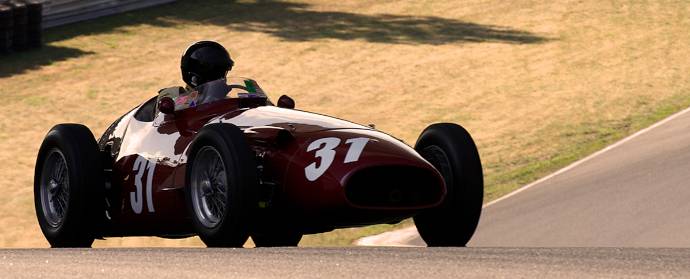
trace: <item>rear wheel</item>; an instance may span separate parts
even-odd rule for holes
[[[413,218],[422,239],[430,246],[465,246],[475,232],[481,212],[483,199],[483,178],[481,162],[476,146],[469,133],[459,125],[448,123],[441,123],[431,125],[423,131],[414,148],[441,173],[447,187],[447,195],[441,206],[422,212]]]
[[[104,186],[98,146],[93,135],[86,126],[75,124],[61,124],[52,128],[45,138],[40,148],[36,164],[34,183],[34,199],[37,218],[42,231],[44,235],[52,247],[90,247],[96,237],[98,227],[101,223],[104,215]]]
[[[188,186],[186,195],[188,208],[196,231],[204,243],[209,247],[242,247],[248,238],[248,228],[256,198],[254,192],[257,187],[256,166],[254,155],[246,143],[241,130],[234,125],[226,124],[213,124],[203,127],[192,146],[187,173]]]

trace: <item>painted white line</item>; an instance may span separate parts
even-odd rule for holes
[[[552,178],[570,170],[590,160],[621,145],[666,123],[673,120],[686,113],[690,112],[690,107],[689,107],[666,118],[625,138],[606,147],[555,172],[515,190],[497,199],[483,205],[483,209],[509,198]],[[410,227],[362,238],[357,241],[355,245],[366,246],[415,246],[413,245],[405,244],[415,237],[417,232],[416,227],[410,225]],[[410,238],[413,233],[414,237]]]
[[[354,243],[358,246],[383,246],[406,247],[419,247],[415,245],[405,244],[418,236],[418,232],[415,226],[410,226],[408,227],[375,235],[361,238]]]

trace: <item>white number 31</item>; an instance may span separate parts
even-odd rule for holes
[[[305,168],[305,176],[310,181],[314,181],[324,174],[333,162],[336,152],[334,149],[341,143],[341,139],[334,137],[323,138],[318,139],[309,144],[306,151],[309,152],[316,150],[315,154],[315,158],[321,158],[319,165],[316,161],[312,163]],[[358,161],[361,154],[365,146],[368,142],[369,138],[361,137],[363,138],[354,138],[346,140],[344,144],[349,144],[349,148],[345,156],[344,163],[349,163]]]
[[[130,192],[130,202],[134,213],[139,214],[142,212],[143,206],[143,184],[142,186],[144,171],[148,170],[146,181],[146,188],[147,208],[149,212],[155,212],[152,199],[152,182],[156,164],[154,162],[150,162],[142,157],[137,157],[137,158],[133,166],[133,171],[137,172],[135,178],[135,184],[136,192]]]

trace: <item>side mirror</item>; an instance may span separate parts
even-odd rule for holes
[[[173,100],[169,97],[164,97],[159,99],[158,103],[158,107],[159,111],[165,114],[173,114],[175,110],[175,105]]]
[[[290,97],[286,95],[282,95],[278,100],[277,105],[278,107],[290,109],[294,109],[295,107],[295,101]]]

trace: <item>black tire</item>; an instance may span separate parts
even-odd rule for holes
[[[289,232],[273,232],[275,233],[270,233],[252,234],[252,239],[256,247],[297,247],[303,235],[299,233]]]
[[[216,123],[202,128],[190,149],[187,171],[186,202],[195,230],[205,244],[209,247],[242,247],[249,237],[249,228],[256,202],[256,191],[258,182],[255,155],[246,142],[242,131],[234,125]],[[206,152],[210,154],[217,154],[222,161],[225,183],[214,183],[220,180],[209,178],[208,191],[200,199],[195,192],[203,187],[196,184],[198,179],[195,173],[199,171],[198,175],[202,176],[201,170],[210,168],[204,167]],[[211,212],[204,211],[212,208],[217,210],[217,217]],[[222,209],[218,210],[218,203],[223,203]],[[225,195],[219,194],[224,191]]]
[[[60,124],[52,128],[46,136],[40,148],[37,158],[34,181],[34,199],[36,214],[41,230],[52,247],[90,247],[96,237],[104,219],[104,191],[103,172],[98,146],[92,133],[87,127],[77,124]]]
[[[413,218],[422,239],[430,246],[465,246],[475,232],[481,214],[483,199],[483,176],[481,162],[476,146],[469,133],[462,127],[456,124],[448,123],[439,123],[427,127],[421,134],[415,146],[416,151],[435,166],[442,175],[447,187],[447,196],[440,206],[420,213]]]

